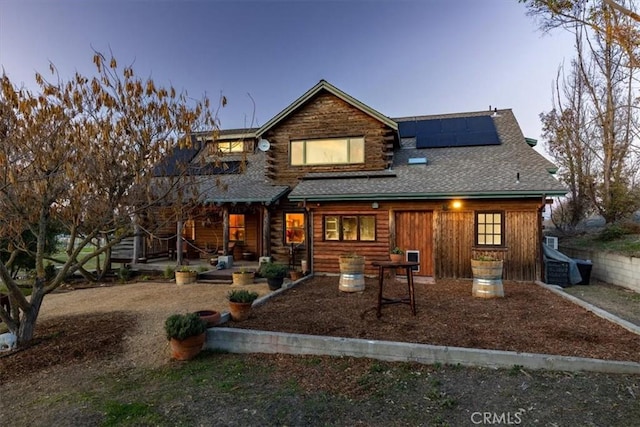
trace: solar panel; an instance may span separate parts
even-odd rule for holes
[[[416,137],[416,148],[423,148],[451,147],[460,146],[499,145],[500,141],[493,120],[490,116],[478,116],[476,117],[463,117],[440,119],[432,119],[408,121],[399,123],[399,131],[401,137]]]

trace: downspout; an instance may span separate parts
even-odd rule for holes
[[[544,260],[543,253],[544,253],[542,245],[543,243],[542,213],[546,205],[546,196],[544,193],[542,196],[542,202],[538,209],[538,216],[537,220],[538,224],[538,239],[539,261],[540,273],[536,280],[544,281]]]

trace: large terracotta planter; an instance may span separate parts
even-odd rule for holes
[[[243,303],[233,302],[229,301],[229,309],[232,320],[237,321],[242,321],[248,319],[251,313],[252,303]]]
[[[175,274],[176,285],[183,285],[188,284],[195,283],[197,279],[197,272],[188,272],[176,271]]]
[[[195,312],[206,324],[207,328],[212,327],[218,324],[221,318],[220,312],[212,310],[204,310]]]
[[[170,339],[170,345],[172,353],[172,357],[177,360],[189,360],[196,356],[201,351],[206,338],[206,332],[199,335],[190,337],[183,340]]]
[[[472,296],[480,298],[493,298],[504,297],[504,292],[502,280],[503,264],[503,260],[482,260],[472,259],[471,262],[473,277]]]
[[[232,277],[233,281],[233,285],[241,286],[246,285],[251,285],[254,281],[254,277],[255,273],[253,272],[233,272]]]

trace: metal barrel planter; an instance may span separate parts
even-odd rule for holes
[[[502,280],[503,266],[503,260],[493,260],[492,261],[471,259],[473,277],[472,296],[480,298],[493,298],[504,297],[504,292]]]
[[[339,258],[340,268],[340,273],[339,290],[345,292],[360,292],[365,290],[364,274],[365,258],[362,256],[342,256]]]

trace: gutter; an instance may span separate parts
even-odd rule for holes
[[[526,191],[522,192],[491,192],[469,193],[394,193],[342,194],[312,195],[289,195],[289,200],[294,201],[309,201],[309,202],[342,200],[347,201],[368,201],[372,199],[381,200],[441,200],[455,198],[472,199],[519,198],[524,197],[557,196],[562,196],[567,193],[563,191],[553,191],[549,192],[535,191]]]

